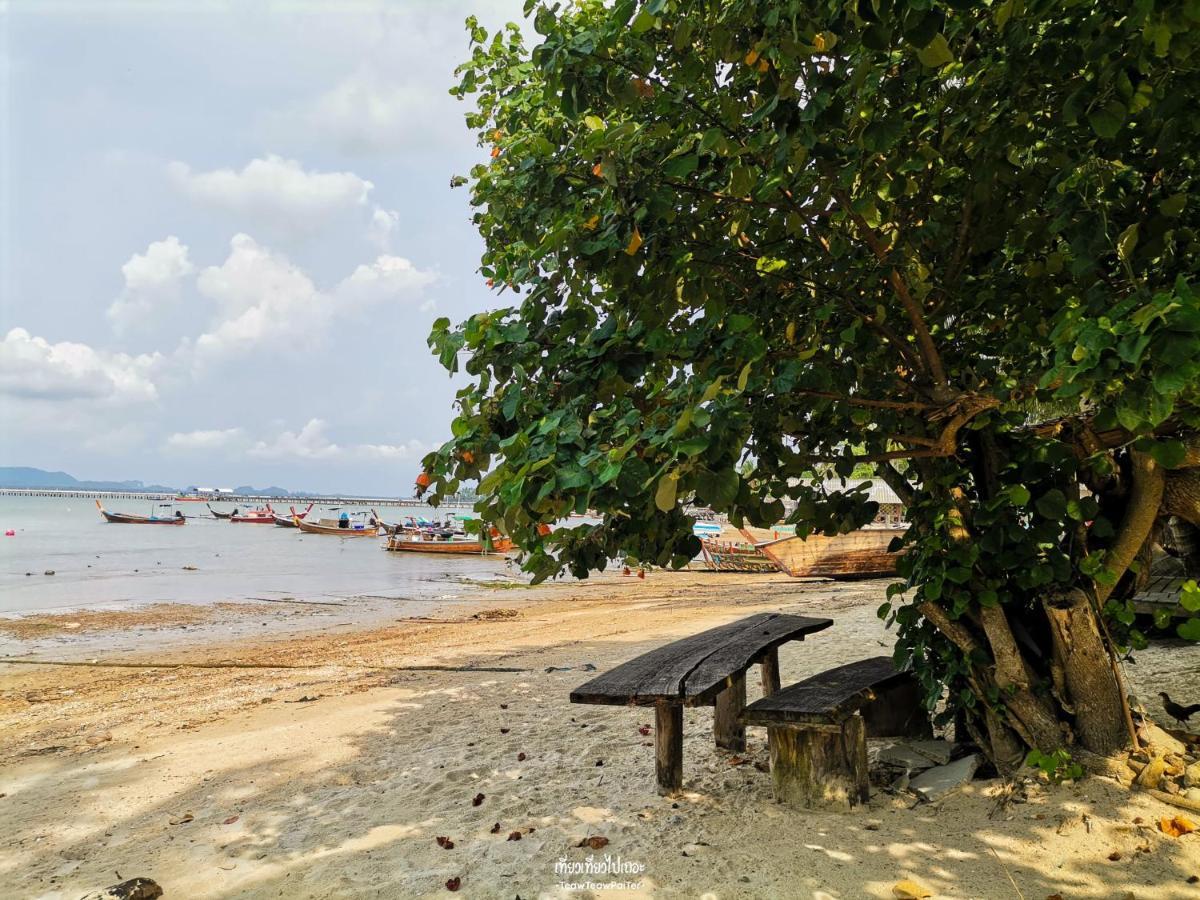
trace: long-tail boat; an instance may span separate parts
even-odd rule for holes
[[[172,516],[161,516],[153,515],[145,516],[110,512],[106,510],[97,498],[96,506],[106,521],[110,523],[129,524],[176,525],[186,525],[186,519],[181,513],[177,512]]]
[[[342,537],[363,537],[367,536],[376,537],[378,533],[378,524],[373,517],[365,522],[356,522],[348,517],[336,519],[323,518],[316,521],[308,521],[297,516],[293,516],[293,521],[296,527],[306,533],[328,535]]]
[[[389,537],[384,548],[389,551],[445,554],[476,555],[505,554],[515,547],[512,541],[497,534],[490,534],[484,539],[467,539],[441,538],[431,533],[397,533]]]
[[[227,520],[231,518],[234,512],[221,512],[212,508],[210,504],[206,503],[206,505],[213,517],[218,519]]]
[[[895,574],[898,555],[888,549],[891,542],[905,533],[905,528],[878,527],[867,527],[845,534],[831,537],[815,533],[805,538],[793,535],[765,541],[754,541],[754,535],[743,529],[742,534],[783,572],[793,577],[825,577],[839,579],[878,577]]]
[[[778,565],[753,543],[742,541],[731,541],[701,537],[701,555],[708,568],[713,571],[766,573],[778,571]]]
[[[293,507],[289,507],[289,515],[284,516],[274,512],[274,521],[277,526],[293,528],[297,527],[295,523],[295,519],[305,519],[308,514],[312,509],[314,504],[311,501],[307,508],[301,513],[297,513]]]
[[[228,520],[233,523],[274,524],[275,520],[275,513],[268,502],[262,507],[242,512],[235,511]]]

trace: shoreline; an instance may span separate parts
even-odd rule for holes
[[[1190,896],[1186,877],[1200,873],[1200,834],[1172,840],[1133,821],[1151,823],[1169,807],[1096,778],[1055,788],[1030,781],[1010,803],[998,781],[977,781],[933,807],[876,789],[869,808],[850,814],[800,812],[772,801],[762,730],[751,728],[748,752],[732,758],[712,748],[710,709],[686,711],[684,791],[672,799],[655,794],[645,709],[570,705],[568,691],[600,671],[669,640],[764,610],[830,615],[836,626],[781,651],[785,684],[845,661],[888,652],[893,637],[874,615],[887,581],[839,583],[798,581],[779,576],[654,572],[644,581],[617,576],[517,590],[475,592],[428,618],[295,635],[258,635],[173,647],[169,641],[99,656],[97,666],[6,665],[0,662],[0,808],[9,827],[0,847],[0,893],[66,900],[134,875],[155,878],[170,897],[447,896],[444,881],[459,876],[464,897],[586,897],[561,886],[554,864],[613,854],[646,866],[637,890],[596,892],[597,896],[890,897],[893,883],[909,877],[944,898],[1010,897],[1010,874],[1026,897],[1108,898],[1129,890],[1140,900]],[[1197,653],[1171,646],[1151,650],[1155,682],[1193,692]],[[596,834],[610,840],[601,853],[575,844]],[[456,849],[442,850],[434,836],[448,836]]]

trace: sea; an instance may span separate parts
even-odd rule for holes
[[[184,513],[188,523],[181,527],[106,523],[91,498],[0,495],[0,616],[92,610],[125,610],[152,603],[209,604],[226,601],[270,600],[351,601],[364,598],[404,615],[419,615],[422,607],[479,591],[481,584],[519,579],[519,569],[501,557],[451,557],[383,551],[383,539],[312,535],[273,525],[233,523],[213,518],[203,503],[183,502],[160,508],[159,501],[112,497],[102,500],[109,511],[144,515]],[[418,512],[409,508],[381,507],[378,512],[388,522]],[[443,507],[423,514],[442,517],[470,511]],[[233,504],[213,504],[220,511],[231,511]]]

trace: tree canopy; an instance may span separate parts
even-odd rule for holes
[[[620,553],[679,568],[699,551],[686,504],[706,505],[740,523],[775,524],[790,498],[799,532],[845,533],[871,520],[876,510],[861,491],[824,489],[825,478],[868,463],[909,502],[907,552],[882,614],[899,625],[898,659],[919,668],[933,703],[963,710],[998,759],[1021,746],[1114,749],[1129,729],[1114,651],[1143,641],[1128,600],[1168,516],[1200,526],[1200,181],[1200,3],[922,0],[587,0],[525,5],[541,41],[529,48],[515,25],[491,34],[469,19],[471,53],[452,92],[473,102],[467,120],[491,155],[465,178],[485,248],[480,272],[511,305],[435,325],[429,342],[448,369],[466,368],[451,440],[425,460],[435,499],[479,478],[479,511],[514,537],[535,577],[599,569]],[[600,524],[538,529],[590,508],[603,514]],[[1089,640],[1094,662],[1086,674],[1063,664]],[[1088,677],[1103,711],[1080,712]],[[1200,640],[1200,620],[1189,619],[1178,633]],[[1200,592],[1187,591],[1185,605],[1200,610]]]

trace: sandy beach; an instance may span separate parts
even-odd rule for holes
[[[122,614],[46,616],[9,639],[37,641],[51,634],[85,642],[90,655],[38,651],[39,664],[0,664],[0,896],[68,899],[137,875],[155,879],[171,897],[440,897],[457,878],[460,896],[489,898],[595,896],[889,898],[897,881],[910,878],[941,898],[1200,898],[1200,833],[1170,839],[1154,823],[1179,811],[1100,778],[1056,787],[1030,780],[1013,791],[984,779],[934,805],[877,789],[868,808],[851,814],[805,812],[778,805],[771,799],[764,731],[751,728],[749,752],[734,758],[712,746],[710,708],[685,713],[685,790],[675,798],[656,795],[647,709],[570,705],[568,691],[598,671],[673,639],[763,610],[830,616],[834,627],[780,652],[785,684],[843,662],[890,651],[892,638],[874,614],[887,582],[805,582],[774,576],[653,573],[644,581],[611,575],[584,582],[504,590],[489,589],[421,619],[291,634],[180,641],[179,627],[197,625],[196,612],[164,606]],[[1157,643],[1128,669],[1134,695],[1148,699],[1164,687],[1186,700],[1200,700],[1200,648]],[[644,867],[634,889],[576,891],[556,867],[606,855]],[[252,615],[235,605],[202,613],[216,621]],[[127,639],[119,651],[102,649],[101,632]],[[592,837],[608,839],[602,851],[579,845]]]

